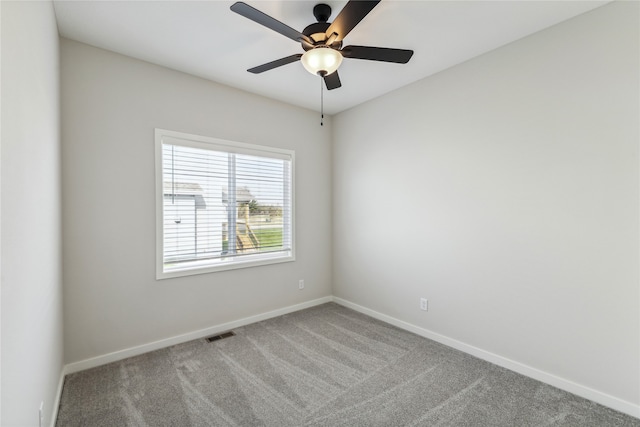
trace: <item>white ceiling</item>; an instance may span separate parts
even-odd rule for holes
[[[257,75],[249,73],[245,69],[303,51],[299,44],[231,11],[232,1],[75,1],[53,0],[59,31],[61,36],[191,74],[267,97],[314,110],[320,109],[320,79],[305,71],[301,63],[294,63]],[[324,93],[325,113],[334,114],[580,14],[609,2],[604,1],[408,1],[383,0],[344,40],[344,45],[361,45],[413,49],[415,54],[407,65],[350,59],[344,59],[339,71],[343,87]],[[347,1],[267,1],[245,0],[245,2],[299,31],[315,21],[311,10],[316,3],[325,2],[332,7],[331,23]]]

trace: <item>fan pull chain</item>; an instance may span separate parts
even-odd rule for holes
[[[324,117],[323,110],[323,94],[324,90],[323,85],[323,78],[321,75],[320,79],[321,97],[321,126],[323,126],[323,121]]]

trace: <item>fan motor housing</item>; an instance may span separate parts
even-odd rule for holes
[[[326,22],[318,22],[310,25],[305,28],[301,33],[309,37],[314,41],[314,45],[323,45],[327,39],[326,32],[331,24]],[[342,41],[337,41],[332,44],[331,47],[339,50],[342,46]],[[306,44],[302,42],[302,46],[305,51],[312,49],[313,47]]]

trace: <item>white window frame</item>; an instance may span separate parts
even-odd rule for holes
[[[295,152],[291,150],[238,142],[168,130],[155,128],[156,217],[156,280],[201,274],[295,261],[295,162]],[[209,150],[219,149],[231,153],[252,155],[275,158],[290,159],[290,214],[288,220],[290,224],[291,242],[291,249],[282,253],[246,255],[217,262],[208,260],[195,261],[189,262],[188,267],[166,271],[164,267],[164,194],[163,171],[163,155],[162,151],[163,143],[171,143],[172,140],[180,145]],[[288,230],[283,230],[284,234]]]

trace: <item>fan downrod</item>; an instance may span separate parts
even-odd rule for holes
[[[329,5],[320,3],[322,4],[317,4],[313,9],[313,14],[316,19],[318,22],[323,23],[327,22],[331,14],[331,8]]]

